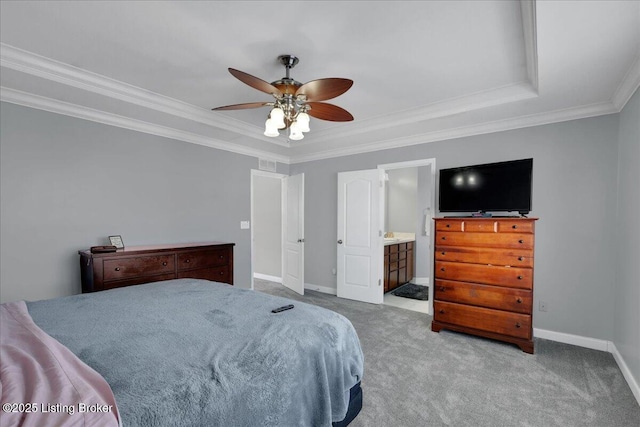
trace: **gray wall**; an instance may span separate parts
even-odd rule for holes
[[[411,233],[415,231],[417,194],[417,168],[413,167],[409,168],[395,169],[387,171],[389,178],[387,183],[386,212],[387,217],[385,219],[386,227],[385,231]]]
[[[282,264],[282,208],[281,179],[263,176],[253,176],[253,221],[254,251],[254,273],[282,278]]]
[[[257,159],[245,156],[9,104],[2,102],[0,110],[1,255],[0,300],[4,302],[20,299],[34,300],[73,294],[81,291],[77,251],[93,245],[106,244],[106,236],[121,234],[126,246],[211,240],[235,243],[235,283],[240,287],[250,287],[250,230],[240,230],[240,220],[250,220],[250,169],[258,167]],[[279,172],[288,173],[288,166]]]
[[[613,289],[615,285],[615,235],[609,226],[616,206],[618,126],[618,114],[587,119],[431,143],[376,152],[291,165],[291,173],[305,173],[306,192],[315,196],[306,198],[305,281],[311,284],[335,288],[335,278],[331,270],[336,267],[337,172],[376,168],[378,164],[434,158],[439,169],[462,165],[534,157],[533,206],[532,217],[539,217],[536,226],[534,326],[543,329],[607,340],[613,335]],[[548,312],[537,312],[539,299],[548,302]]]
[[[620,114],[618,187],[618,205],[616,237],[617,256],[612,271],[617,274],[617,285],[615,289],[613,342],[625,361],[637,383],[640,383],[640,227],[638,217],[640,210],[640,90],[637,91]]]

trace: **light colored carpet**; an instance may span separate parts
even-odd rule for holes
[[[352,322],[359,336],[365,357],[365,369],[362,383],[364,395],[363,409],[351,427],[378,426],[553,426],[640,427],[640,408],[611,354],[541,339],[535,339],[535,355],[528,355],[513,345],[457,333],[444,331],[436,334],[430,330],[431,316],[386,305],[375,305],[346,300],[314,291],[305,291],[305,296],[300,296],[278,284],[255,280],[256,290],[324,307],[342,314]]]

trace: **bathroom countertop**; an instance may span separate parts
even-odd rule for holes
[[[414,242],[416,238],[384,238],[384,246],[409,242]]]

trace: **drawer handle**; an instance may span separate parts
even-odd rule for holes
[[[523,278],[524,277],[520,275],[518,276],[517,277],[518,280],[522,280]]]
[[[443,268],[442,266],[440,270],[444,272],[445,270],[444,266]]]
[[[440,309],[439,312],[440,314],[444,314],[445,312],[445,310],[444,309]]]
[[[221,255],[220,254],[219,259],[224,259],[224,257],[225,256]]]
[[[440,240],[446,240],[446,237],[444,236],[440,238],[442,239]]]
[[[518,321],[515,325],[516,328],[520,328],[521,326],[519,322]]]
[[[521,239],[517,241],[521,244],[525,243],[524,242],[524,241],[525,240]]]
[[[516,302],[520,304],[521,302],[522,304],[522,298],[518,297],[516,301]]]
[[[513,224],[515,225],[512,225],[513,230],[514,229],[517,229],[517,225]]]
[[[441,255],[445,256],[443,255],[446,255],[446,253],[447,252],[443,251],[442,250]]]
[[[162,264],[163,266],[167,266],[167,262],[163,262]]]
[[[442,286],[438,289],[442,292],[445,292],[446,288],[443,286]]]
[[[220,275],[224,275],[224,272],[222,271],[221,270]]]
[[[116,271],[120,271],[121,270],[120,267],[116,267],[115,270]]]
[[[450,228],[450,224],[446,224],[446,228]]]
[[[520,256],[518,257],[518,261],[523,261],[524,259],[524,257]]]
[[[186,259],[185,262],[186,263],[190,263],[190,259]]]

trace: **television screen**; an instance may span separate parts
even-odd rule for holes
[[[517,212],[524,215],[531,211],[532,187],[532,173],[533,159],[518,160],[495,163],[452,168],[440,170],[439,181],[439,211],[444,212]]]

